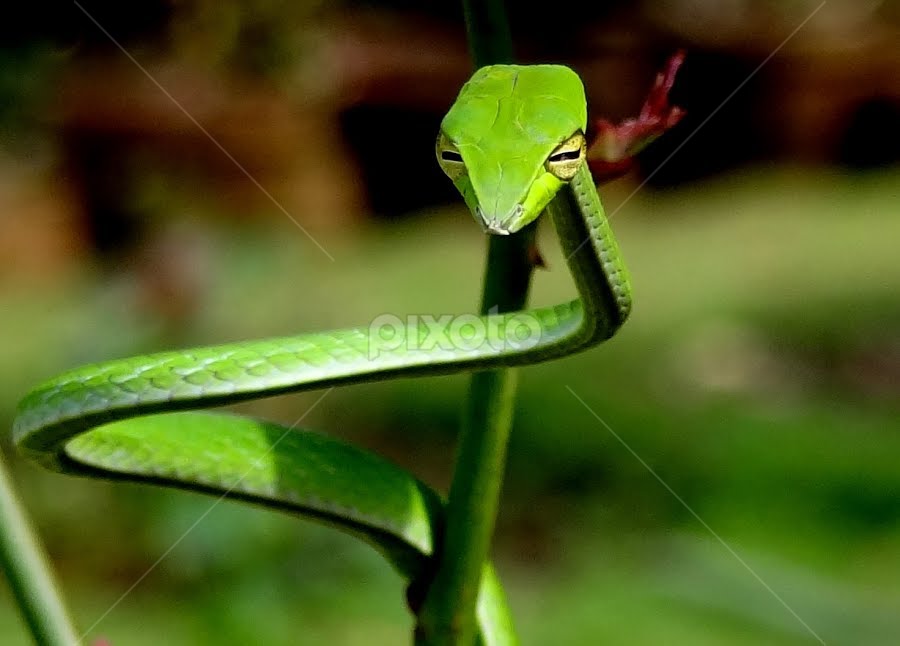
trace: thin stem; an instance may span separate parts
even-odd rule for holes
[[[475,611],[483,566],[489,555],[505,468],[507,442],[512,423],[517,373],[511,369],[475,373],[472,379],[447,506],[446,526],[434,576],[419,615],[416,643],[422,646],[471,646],[475,639]],[[530,226],[515,236],[490,236],[481,307],[482,313],[510,311],[523,308],[527,300],[533,267],[529,252],[535,243],[535,226]],[[513,61],[512,41],[503,3],[498,0],[463,0],[471,53],[476,67]]]
[[[511,32],[504,5],[503,0],[463,0],[462,3],[465,16],[469,46],[473,62],[476,68],[487,65],[501,63],[512,63],[514,59],[513,46]]]
[[[479,372],[473,375],[448,504],[443,546],[438,563],[438,569],[430,587],[420,618],[416,643],[429,646],[471,646],[476,638],[475,611],[483,568],[489,551],[498,505],[504,470],[507,441],[511,424],[517,372],[513,370]]]
[[[63,603],[42,549],[15,494],[1,454],[0,456],[0,565],[6,574],[15,597],[34,638],[37,644],[57,646],[71,646],[79,643],[79,639]]]

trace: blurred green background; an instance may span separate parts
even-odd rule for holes
[[[523,61],[567,61],[585,77],[594,118],[635,115],[658,67],[677,46],[689,53],[673,97],[689,117],[641,157],[638,171],[601,189],[635,283],[634,317],[610,343],[580,356],[524,370],[494,553],[525,644],[891,644],[900,642],[900,166],[900,9],[896,2],[748,2],[594,2],[548,13],[517,5],[511,17]],[[4,27],[0,61],[0,424],[9,429],[17,400],[36,382],[77,364],[146,351],[366,323],[383,313],[455,313],[473,310],[479,294],[485,241],[432,159],[439,118],[470,71],[456,3],[372,2],[144,2],[83,2],[57,11],[37,1]],[[403,608],[403,583],[370,548],[325,527],[224,501],[193,527],[212,501],[194,494],[48,474],[14,456],[6,433],[2,445],[82,628],[115,644],[390,644],[407,642],[412,620]],[[353,386],[332,392],[305,421],[309,427],[357,442],[393,459],[443,491],[447,487],[465,376]],[[550,270],[537,273],[532,302],[556,302],[574,293],[549,225],[539,235]],[[241,405],[240,410],[290,423],[319,396],[310,393]],[[27,644],[29,638],[6,589],[0,585],[0,644]],[[165,90],[165,94],[109,40],[111,34]],[[288,213],[334,258],[330,260],[284,213]]]

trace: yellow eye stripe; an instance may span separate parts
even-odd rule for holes
[[[583,133],[578,132],[558,146],[550,155],[545,164],[546,170],[556,177],[565,181],[570,180],[575,174],[586,153],[586,142]],[[463,159],[457,148],[442,132],[436,141],[436,155],[439,165],[452,181],[467,173]]]
[[[456,146],[442,133],[438,137],[436,144],[436,154],[437,160],[441,168],[444,172],[451,180],[455,180],[464,175],[467,171],[463,159]]]
[[[574,177],[586,154],[586,145],[583,133],[577,132],[553,151],[545,163],[546,170],[561,180],[568,181]]]

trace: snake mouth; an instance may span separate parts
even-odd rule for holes
[[[485,232],[497,235],[509,235],[511,232],[507,229],[497,222],[489,221],[488,222],[482,221],[483,227]]]
[[[505,217],[488,216],[480,206],[476,209],[476,217],[485,232],[496,235],[509,235],[518,231],[521,227],[516,225],[524,210],[522,205],[515,205]]]

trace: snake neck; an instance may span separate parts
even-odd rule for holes
[[[586,162],[566,187],[558,193],[547,209],[553,221],[560,239],[561,246],[579,295],[583,318],[578,333],[580,344],[588,346],[611,337],[627,318],[631,309],[631,292],[629,275],[620,254]]]

